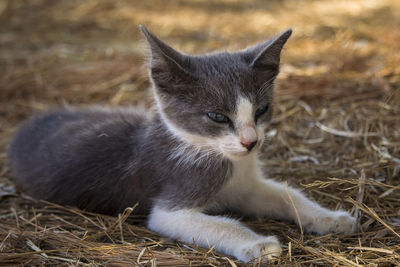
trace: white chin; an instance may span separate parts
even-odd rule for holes
[[[242,159],[251,154],[252,154],[253,150],[251,151],[247,151],[247,150],[245,151],[239,151],[235,152],[223,153],[226,157],[232,160],[238,160]]]

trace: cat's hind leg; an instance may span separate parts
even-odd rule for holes
[[[181,209],[175,210],[166,208],[159,206],[154,206],[148,220],[148,227],[152,230],[168,237],[190,243],[194,243],[202,247],[211,247],[220,252],[234,256],[240,260],[246,262],[255,258],[261,257],[271,259],[280,255],[281,249],[280,243],[275,236],[262,236],[254,232],[243,225],[239,221],[227,217],[207,215],[198,210],[192,209]]]

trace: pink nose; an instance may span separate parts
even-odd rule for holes
[[[248,151],[251,151],[253,147],[257,144],[257,141],[252,141],[254,142],[241,142],[241,143],[243,147],[247,148]]]

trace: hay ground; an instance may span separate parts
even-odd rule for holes
[[[165,239],[144,228],[144,219],[130,209],[116,218],[81,211],[35,200],[15,191],[5,152],[8,141],[20,123],[34,113],[53,107],[97,104],[109,106],[139,104],[148,106],[152,104],[143,59],[142,46],[137,24],[143,23],[168,42],[186,52],[201,53],[219,49],[237,49],[262,40],[291,26],[294,32],[283,54],[283,63],[276,93],[275,118],[270,130],[270,141],[264,152],[265,168],[271,177],[297,186],[326,207],[346,209],[359,216],[360,232],[353,235],[303,235],[295,225],[272,220],[245,220],[247,224],[260,233],[277,235],[284,247],[283,255],[276,263],[283,266],[400,266],[400,2],[387,0],[287,1],[243,1],[237,0],[207,1],[195,0],[165,1],[159,0],[141,1],[1,0],[0,6],[0,266],[7,266],[157,266],[242,266],[240,262],[216,252]]]

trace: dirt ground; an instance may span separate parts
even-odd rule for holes
[[[20,123],[34,113],[56,107],[98,104],[106,106],[153,105],[144,61],[145,47],[137,25],[142,23],[172,46],[187,53],[200,54],[222,49],[232,51],[262,41],[290,27],[295,31],[283,52],[281,73],[277,82],[274,118],[269,134],[270,141],[263,151],[263,162],[270,178],[288,181],[328,208],[350,210],[359,217],[359,233],[352,235],[333,235],[317,236],[305,234],[293,224],[267,219],[245,219],[246,224],[262,234],[275,234],[284,246],[283,256],[275,262],[261,263],[256,260],[248,265],[311,266],[400,266],[400,0],[348,0],[328,1],[290,0],[250,1],[230,0],[214,1],[192,0],[165,1],[93,0],[0,0],[0,266],[243,266],[241,262],[212,250],[166,239],[146,229],[142,218],[129,208],[117,218],[94,214],[33,199],[16,191],[12,182],[12,174],[6,160],[6,145]]]

